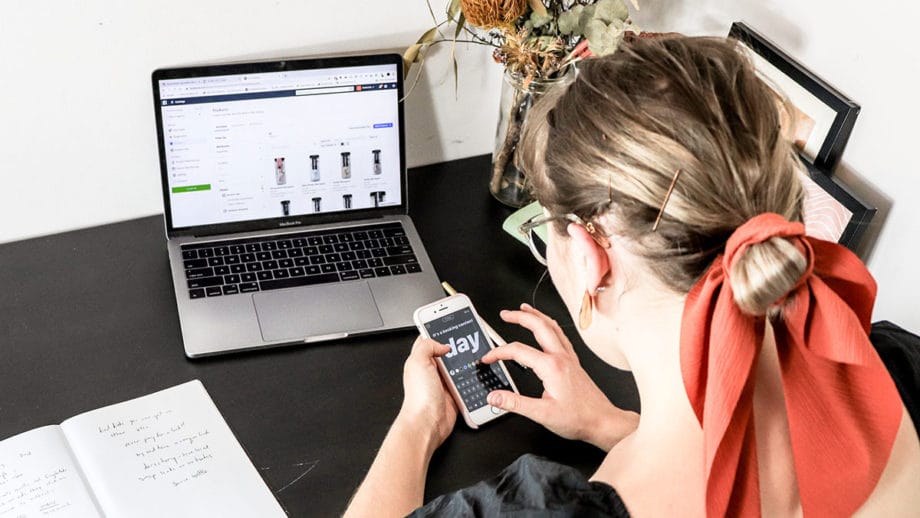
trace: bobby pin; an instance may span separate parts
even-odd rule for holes
[[[682,169],[677,169],[675,173],[668,189],[661,207],[657,216],[654,224],[652,228],[652,232],[656,232],[659,225],[665,210],[667,204],[670,198],[676,183]]]

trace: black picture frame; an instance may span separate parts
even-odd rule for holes
[[[806,231],[809,235],[837,242],[855,252],[873,218],[877,212],[877,208],[869,205],[856,196],[838,179],[829,176],[809,162],[803,159],[811,184],[806,180],[802,180],[806,191],[805,212],[804,216],[806,227]],[[811,186],[816,185],[823,193]]]
[[[767,38],[743,22],[734,22],[728,36],[739,41],[753,52],[752,60],[758,72],[772,88],[779,89],[779,93],[788,99],[795,109],[804,112],[805,117],[820,117],[808,137],[811,153],[799,146],[799,155],[806,169],[806,176],[802,178],[806,193],[804,217],[807,231],[811,236],[837,242],[855,251],[877,210],[857,197],[838,179],[831,176],[839,162],[860,110],[860,106],[784,52]]]
[[[809,139],[808,151],[802,150],[803,159],[827,175],[832,175],[839,162],[860,110],[860,106],[784,52],[767,38],[743,22],[733,22],[728,36],[739,41],[768,63],[774,70],[760,64],[755,59],[755,67],[774,88],[780,83],[791,85],[790,89],[781,91],[797,109],[801,108],[800,101],[812,107],[827,107],[819,110],[821,116],[815,128],[814,143]],[[817,113],[808,113],[809,116],[817,117]]]

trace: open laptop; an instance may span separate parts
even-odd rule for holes
[[[186,355],[192,357],[285,344],[318,342],[412,326],[413,309],[443,296],[438,278],[407,212],[402,57],[394,54],[231,64],[157,70],[152,75],[168,249]]]

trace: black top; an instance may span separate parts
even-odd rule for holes
[[[414,517],[431,516],[538,516],[566,517],[573,516],[593,518],[628,517],[629,513],[616,491],[610,486],[601,482],[589,482],[583,474],[576,469],[532,455],[524,455],[503,470],[495,477],[465,489],[438,497],[410,515]]]
[[[870,339],[890,373],[897,387],[903,402],[914,424],[916,430],[920,433],[920,337],[907,331],[888,321],[881,321],[873,324]]]
[[[525,455],[503,470],[494,478],[437,498],[409,516],[484,516],[629,517],[626,506],[614,488],[602,482],[588,481],[584,475],[573,468],[530,455]],[[920,432],[920,338],[887,321],[882,321],[873,325],[870,338],[893,378],[916,429]]]

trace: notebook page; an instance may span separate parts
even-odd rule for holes
[[[156,517],[171,516],[273,517],[286,515],[235,438],[200,381],[195,380],[144,397],[81,414],[62,423],[62,428],[93,489],[102,510],[108,516]]]
[[[101,517],[90,491],[84,482],[62,432],[58,426],[47,426],[26,432],[0,442],[0,518],[63,517]]]

